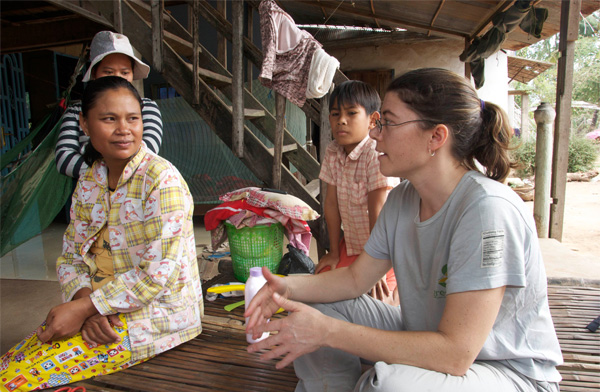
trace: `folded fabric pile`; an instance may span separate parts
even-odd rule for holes
[[[245,227],[252,227],[258,225],[270,225],[278,222],[282,224],[289,243],[307,255],[309,254],[310,243],[312,235],[306,221],[319,218],[318,213],[300,199],[291,195],[268,191],[257,187],[247,187],[230,192],[220,197],[223,203],[207,212],[205,216],[205,228],[211,231],[211,240],[212,248],[216,249],[228,238],[224,226],[224,222],[230,223],[238,229]]]

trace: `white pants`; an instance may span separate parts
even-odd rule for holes
[[[297,392],[333,391],[338,392],[346,391],[365,392],[369,391],[386,392],[423,392],[428,391],[447,392],[559,392],[558,384],[538,382],[531,380],[497,361],[476,361],[464,376],[459,377],[411,366],[378,362],[361,376],[361,358],[332,348],[322,348],[314,352],[304,355],[294,361],[295,372],[300,380],[296,388]],[[403,330],[403,324],[399,308],[388,305],[369,296],[364,295],[355,299],[328,304],[313,304],[312,306],[329,316],[354,323],[384,330]]]

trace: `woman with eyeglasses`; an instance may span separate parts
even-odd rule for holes
[[[533,218],[521,199],[503,183],[511,167],[508,150],[512,130],[505,114],[497,105],[480,100],[468,80],[447,70],[427,68],[408,72],[390,83],[384,100],[381,123],[370,132],[377,143],[382,174],[407,179],[390,193],[363,253],[351,267],[332,271],[325,279],[322,275],[279,278],[264,270],[268,282],[248,307],[247,331],[259,337],[265,330],[280,332],[247,348],[251,352],[269,349],[261,357],[267,359],[285,356],[276,366],[280,368],[292,363],[300,380],[296,391],[459,391],[464,392],[557,391],[561,377],[556,368],[563,360],[549,311],[545,273]],[[363,295],[391,265],[396,273],[402,306],[400,310]],[[290,312],[286,318],[266,322],[280,306]],[[361,362],[375,364],[361,375]]]

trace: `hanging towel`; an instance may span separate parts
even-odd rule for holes
[[[336,58],[328,54],[321,47],[314,52],[308,76],[308,82],[306,94],[306,98],[320,98],[329,92],[333,83],[333,79],[336,71],[339,67],[340,63]]]

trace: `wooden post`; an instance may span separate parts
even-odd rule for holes
[[[228,69],[227,58],[227,38],[219,32],[217,34],[217,60],[222,64],[224,68]],[[217,0],[217,10],[219,14],[223,16],[223,18],[227,19],[227,0]]]
[[[579,18],[581,6],[581,0],[561,1],[561,18],[558,67],[557,75],[556,113],[553,155],[551,192],[552,200],[550,215],[550,237],[562,242],[568,161],[568,151],[570,135],[571,117],[571,107],[573,80],[574,56],[575,42],[578,38]]]
[[[199,49],[200,45],[199,40],[199,0],[193,0],[192,12],[191,25],[191,32],[193,39],[193,100],[192,104],[195,106],[199,105],[199,97],[200,93],[199,84]]]
[[[139,93],[142,98],[146,97],[145,96],[144,86],[143,79],[139,79],[137,80],[133,80],[131,83],[136,89]],[[141,59],[142,57],[141,53],[134,47],[133,50],[134,54],[136,57]]]
[[[469,62],[464,62],[464,72],[465,78],[471,81],[471,67]],[[465,50],[470,46],[471,40],[470,38],[465,38]]]
[[[306,149],[310,155],[314,157],[316,159],[318,159],[316,151],[316,147],[313,143],[312,137],[313,131],[313,123],[311,119],[307,116],[306,119]]]
[[[329,121],[329,103],[330,95],[328,92],[321,100],[320,136],[319,141],[319,162],[323,163],[328,144],[331,142],[331,129]],[[324,213],[324,207],[326,196],[327,188],[323,181],[320,181],[320,186],[319,201],[321,209],[320,213],[321,217],[319,219],[320,243],[318,243],[318,258],[320,259],[325,253],[325,249],[327,248],[328,240],[328,233]]]
[[[515,100],[514,97],[516,96],[509,91],[508,100],[508,106],[507,115],[509,123],[511,127],[515,125],[516,124],[515,119]]]
[[[273,174],[272,183],[272,187],[275,189],[280,189],[281,185],[281,169],[283,157],[282,155],[283,147],[283,137],[285,122],[286,102],[286,98],[282,95],[278,93],[275,93],[276,101],[276,122],[274,144]]]
[[[188,2],[186,6],[187,22],[187,29],[191,36],[193,37],[193,28],[194,8],[194,4],[192,4],[197,2],[193,0],[193,3]]]
[[[234,154],[240,158],[244,158],[244,121],[243,84],[243,54],[242,50],[243,40],[243,1],[232,1],[232,19],[233,34],[232,41],[233,45],[232,56],[232,108],[233,114],[232,145]]]
[[[114,20],[113,22],[114,26],[116,32],[123,34],[123,22],[122,17],[121,0],[113,0],[113,8],[114,12],[113,16]]]
[[[253,20],[254,14],[252,5],[246,2],[247,6],[247,10],[248,16],[246,20],[246,33],[249,40],[252,41],[253,39]],[[252,62],[249,58],[246,63],[246,73],[247,89],[252,93],[253,73],[253,66]]]
[[[551,105],[543,101],[538,107],[534,113],[534,117],[537,125],[536,142],[535,171],[534,213],[534,218],[537,229],[538,238],[548,238],[549,230],[550,196],[551,162],[552,164],[552,142],[553,132],[552,127],[555,116],[555,112]]]
[[[332,141],[331,129],[329,121],[329,105],[330,93],[321,98],[320,126],[319,151],[319,155],[318,160],[322,163],[324,159],[326,150],[328,145]]]
[[[153,55],[152,60],[154,69],[158,72],[162,72],[163,68],[163,19],[162,17],[164,4],[162,0],[151,0],[152,29],[152,53]]]
[[[524,92],[521,97],[521,138],[523,139],[528,136],[529,130],[529,116],[528,114],[530,105],[529,96],[528,92]]]

